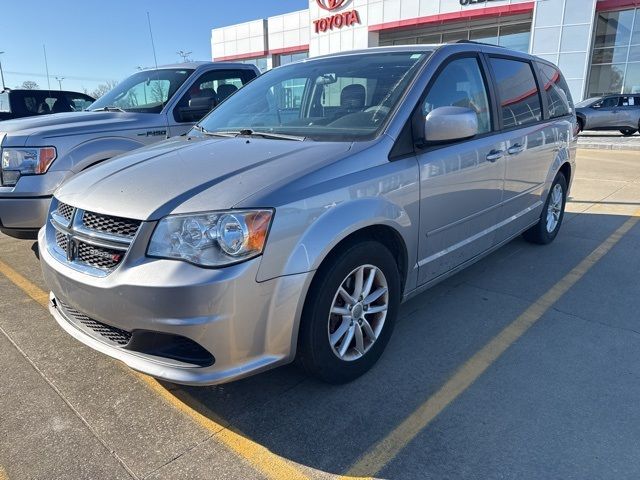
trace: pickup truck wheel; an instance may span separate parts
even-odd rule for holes
[[[362,375],[372,367],[381,355],[392,333],[401,295],[400,277],[395,259],[386,247],[374,240],[351,245],[317,273],[306,300],[303,312],[299,341],[299,360],[306,372],[328,383],[346,383]]]
[[[557,235],[560,229],[563,220],[566,202],[567,192],[567,181],[562,173],[558,173],[552,185],[540,217],[539,222],[528,230],[524,232],[523,236],[528,242],[544,245],[551,243]]]
[[[634,129],[621,129],[620,132],[623,136],[631,136],[635,134],[638,130]]]

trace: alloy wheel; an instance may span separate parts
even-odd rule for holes
[[[561,184],[556,184],[552,191],[547,210],[546,227],[548,233],[554,232],[558,225],[562,213],[563,201],[563,190]]]
[[[380,269],[372,265],[363,265],[353,270],[343,281],[334,296],[328,320],[328,335],[331,348],[334,354],[340,359],[346,361],[356,360],[364,356],[375,343],[383,329],[389,304],[389,296],[387,280]]]

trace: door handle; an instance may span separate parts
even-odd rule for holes
[[[525,147],[523,145],[519,144],[515,144],[507,150],[510,155],[516,155],[523,152],[525,149]]]
[[[493,163],[500,159],[504,156],[504,150],[492,150],[487,154],[486,158],[488,161]]]

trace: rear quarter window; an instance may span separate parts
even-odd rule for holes
[[[556,118],[570,115],[574,112],[574,107],[570,91],[566,82],[560,71],[556,68],[547,64],[537,63],[544,87],[544,92],[547,98],[549,113],[549,118]]]
[[[493,57],[490,60],[496,83],[502,116],[502,126],[506,129],[529,125],[541,121],[542,113],[540,95],[532,68],[528,62],[512,59]]]

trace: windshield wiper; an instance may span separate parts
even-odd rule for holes
[[[276,139],[298,141],[304,141],[306,137],[275,133],[255,131],[251,129],[243,129],[238,132],[238,136],[256,136],[268,139]]]
[[[193,128],[202,133],[209,136],[231,137],[237,137],[239,132],[214,132],[206,130],[205,128],[199,125],[195,125]]]
[[[126,112],[122,108],[114,106],[106,106],[104,107],[92,110],[89,111],[93,111],[96,112],[99,111],[107,111],[122,112]]]
[[[228,137],[249,136],[260,137],[270,139],[274,139],[298,141],[302,141],[306,139],[306,137],[282,134],[266,132],[260,132],[249,129],[243,129],[236,131],[208,131],[201,127],[198,130],[208,135]]]

